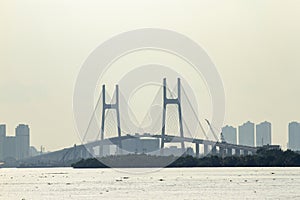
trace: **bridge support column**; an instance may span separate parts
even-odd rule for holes
[[[214,155],[218,154],[217,153],[217,149],[215,144],[214,146],[212,146],[211,154]]]
[[[227,148],[227,156],[232,156],[232,149],[231,148]]]
[[[196,157],[199,158],[200,156],[200,154],[199,143],[194,144],[196,145]]]
[[[220,146],[219,147],[219,155],[223,157],[224,156],[226,155],[226,152],[224,147]]]
[[[208,146],[207,144],[202,145],[204,146],[204,156],[208,154],[209,153]]]
[[[244,156],[248,155],[248,150],[243,150],[243,154]]]
[[[235,149],[235,154],[236,156],[240,156],[240,149],[235,148],[237,149]]]

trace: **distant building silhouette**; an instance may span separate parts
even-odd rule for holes
[[[186,153],[185,151],[186,155],[193,156],[195,155],[193,148],[189,147],[186,148]]]
[[[139,137],[135,137],[137,138],[127,139],[122,141],[122,149],[130,153],[150,153],[158,150],[159,148],[159,139],[155,138]]]
[[[226,126],[222,128],[222,133],[224,138],[227,143],[236,144],[237,144],[237,129],[231,126],[227,126],[229,125]]]
[[[28,125],[27,125],[22,124],[18,125],[15,131],[16,133],[16,159],[19,160],[29,157],[30,142],[29,133],[30,132],[29,129]]]
[[[6,125],[2,124],[0,126],[0,161],[4,159],[4,143],[6,142],[4,142],[6,135]]]
[[[243,124],[244,125],[239,126],[239,145],[254,146],[254,123],[253,123],[249,121]]]
[[[17,126],[15,136],[6,136],[6,125],[0,125],[0,161],[11,160],[20,160],[29,157],[30,143],[30,137],[29,139],[30,131],[28,125],[21,124]]]
[[[4,144],[4,160],[11,159],[9,160],[13,159],[16,159],[16,137],[11,136],[7,136],[5,139]]]
[[[166,156],[172,156],[170,155],[175,156],[181,156],[183,152],[182,153],[182,149],[177,147],[178,146],[172,146],[168,147],[165,147],[163,151],[163,155]]]
[[[266,144],[268,145],[263,145],[261,148],[265,150],[280,150],[281,149],[280,145],[272,145]]]
[[[1,124],[0,127],[0,136],[1,136],[5,137],[6,135],[6,125],[5,124]]]
[[[288,131],[288,148],[295,151],[300,150],[300,123],[296,122],[291,122],[290,124],[289,122]]]
[[[266,145],[271,145],[271,123],[266,121],[261,123],[257,125],[256,126],[256,146],[260,146],[259,147]]]

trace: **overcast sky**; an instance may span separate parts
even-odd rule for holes
[[[0,123],[7,124],[9,136],[14,134],[14,129],[18,123],[28,123],[31,128],[31,144],[37,147],[44,145],[47,150],[54,150],[80,142],[75,129],[72,107],[72,98],[75,82],[82,63],[93,49],[107,39],[116,34],[138,28],[151,27],[169,29],[186,35],[201,45],[207,52],[215,64],[223,80],[226,97],[226,113],[225,124],[237,126],[248,120],[258,123],[266,120],[271,122],[273,126],[273,143],[282,145],[286,148],[287,138],[287,128],[290,121],[300,121],[299,103],[300,67],[300,1],[257,0],[217,1],[213,0],[205,1],[176,1],[172,0],[160,1],[154,0],[150,1],[130,0],[123,1],[49,0],[1,0],[0,6]]]

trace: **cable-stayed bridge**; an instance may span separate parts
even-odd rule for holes
[[[115,95],[115,103],[106,103],[106,97],[105,84],[102,88],[102,93],[99,99],[102,97],[102,113],[100,133],[100,138],[97,138],[93,141],[80,145],[75,145],[72,147],[26,159],[24,162],[29,163],[45,165],[60,165],[63,163],[67,163],[71,161],[95,157],[100,157],[104,156],[104,148],[108,146],[115,146],[116,150],[115,154],[124,154],[122,146],[123,142],[130,139],[151,138],[159,140],[160,145],[157,149],[160,155],[164,155],[165,145],[169,143],[179,143],[183,154],[186,152],[186,144],[193,147],[195,153],[192,155],[199,157],[202,155],[221,155],[219,156],[243,155],[254,154],[258,148],[247,146],[227,143],[226,141],[220,141],[213,131],[214,139],[209,139],[200,123],[201,129],[206,139],[202,139],[190,136],[185,136],[184,125],[186,125],[183,120],[181,97],[181,81],[178,77],[177,84],[177,97],[167,97],[167,86],[166,79],[163,80],[163,97],[161,129],[160,134],[147,134],[137,135],[139,134],[132,135],[130,134],[122,135],[121,120],[119,93],[119,88],[116,84]],[[179,136],[166,134],[166,125],[167,121],[166,117],[167,105],[175,105],[177,109],[178,119],[178,124]],[[116,136],[108,138],[104,138],[106,117],[105,113],[108,110],[114,110],[116,114],[116,118],[117,132]],[[126,152],[130,154],[135,152]],[[87,137],[85,133],[84,138]]]

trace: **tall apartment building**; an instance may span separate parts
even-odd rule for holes
[[[224,138],[227,143],[236,144],[237,144],[237,129],[231,126],[226,125],[226,126],[222,128],[222,133]]]
[[[12,159],[21,160],[25,158],[29,157],[30,143],[30,130],[28,126],[29,125],[19,124],[15,130],[15,136],[6,136],[6,125],[0,125],[0,161],[2,161],[8,159]]]
[[[239,145],[254,146],[254,123],[253,123],[249,121],[238,127],[239,135]]]
[[[4,143],[5,143],[4,141],[6,137],[6,125],[2,124],[0,126],[0,161],[4,159]]]
[[[19,124],[21,125],[18,125],[15,131],[16,135],[16,159],[19,160],[29,157],[30,142],[29,133],[29,129],[28,125],[23,124]]]
[[[260,146],[267,145],[267,144],[271,145],[271,123],[266,121],[261,123],[257,125],[256,126],[256,146]]]
[[[288,131],[288,148],[292,150],[300,150],[300,123],[296,122],[291,122],[290,124],[289,122]]]

